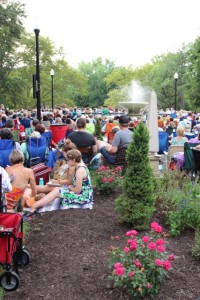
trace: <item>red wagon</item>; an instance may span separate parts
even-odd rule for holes
[[[1,274],[0,279],[0,285],[7,291],[13,291],[17,289],[19,285],[20,280],[19,276],[18,267],[20,266],[22,267],[28,264],[30,259],[30,255],[28,251],[23,246],[23,217],[21,213],[0,213],[0,263],[5,271]],[[14,271],[12,270],[14,266]]]

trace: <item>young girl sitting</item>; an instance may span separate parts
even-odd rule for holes
[[[64,154],[68,162],[69,167],[75,166],[75,172],[72,184],[68,186],[64,184],[62,180],[57,182],[61,184],[61,187],[56,187],[48,194],[40,200],[35,203],[31,208],[29,213],[25,215],[30,218],[38,208],[48,204],[54,200],[59,197],[61,198],[61,209],[77,208],[81,208],[83,209],[87,208],[92,209],[93,207],[93,189],[88,169],[82,161],[82,157],[80,151],[73,149]]]

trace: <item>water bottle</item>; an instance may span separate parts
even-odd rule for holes
[[[44,180],[45,179],[41,178],[39,180],[39,185],[44,185]]]

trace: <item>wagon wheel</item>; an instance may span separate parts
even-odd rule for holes
[[[13,291],[17,289],[19,285],[20,280],[18,274],[13,271],[11,272],[7,272],[3,273],[0,277],[0,283],[4,290],[10,292],[8,291]]]
[[[22,252],[21,260],[17,263],[21,266],[25,266],[29,264],[30,258],[30,253],[27,249],[23,249]]]

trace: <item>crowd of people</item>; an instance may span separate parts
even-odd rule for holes
[[[91,109],[87,107],[83,109],[71,108],[60,108],[52,110],[42,109],[42,121],[37,120],[37,114],[35,110],[28,111],[24,110],[9,110],[1,107],[0,114],[0,139],[11,139],[15,141],[15,149],[10,153],[9,158],[10,164],[6,168],[0,167],[0,171],[2,175],[2,190],[8,210],[14,211],[17,209],[23,210],[24,206],[28,208],[27,218],[31,218],[39,209],[53,203],[56,199],[60,199],[59,208],[64,209],[74,208],[89,209],[93,209],[93,189],[88,166],[88,157],[78,150],[82,147],[90,147],[92,152],[92,156],[100,158],[99,164],[106,166],[114,164],[118,150],[122,148],[127,148],[132,139],[134,128],[141,122],[146,122],[149,115],[143,115],[135,117],[129,117],[126,111],[109,108],[101,109]],[[28,159],[27,142],[27,138],[35,138],[39,139],[43,136],[47,137],[51,126],[63,125],[67,125],[65,136],[56,146],[51,147],[51,143],[47,143],[47,159],[57,152],[61,153],[62,158],[54,161],[51,166],[52,167],[51,180],[52,185],[36,185],[36,183],[33,170],[25,165],[25,161]],[[158,111],[158,131],[163,131],[168,133],[170,145],[181,145],[190,140],[200,141],[200,127],[199,114],[185,111],[174,112],[174,110]],[[100,139],[95,136],[95,125],[99,119],[103,139]],[[29,200],[30,196],[35,199],[31,204]],[[43,196],[38,200],[37,197],[38,193]]]

